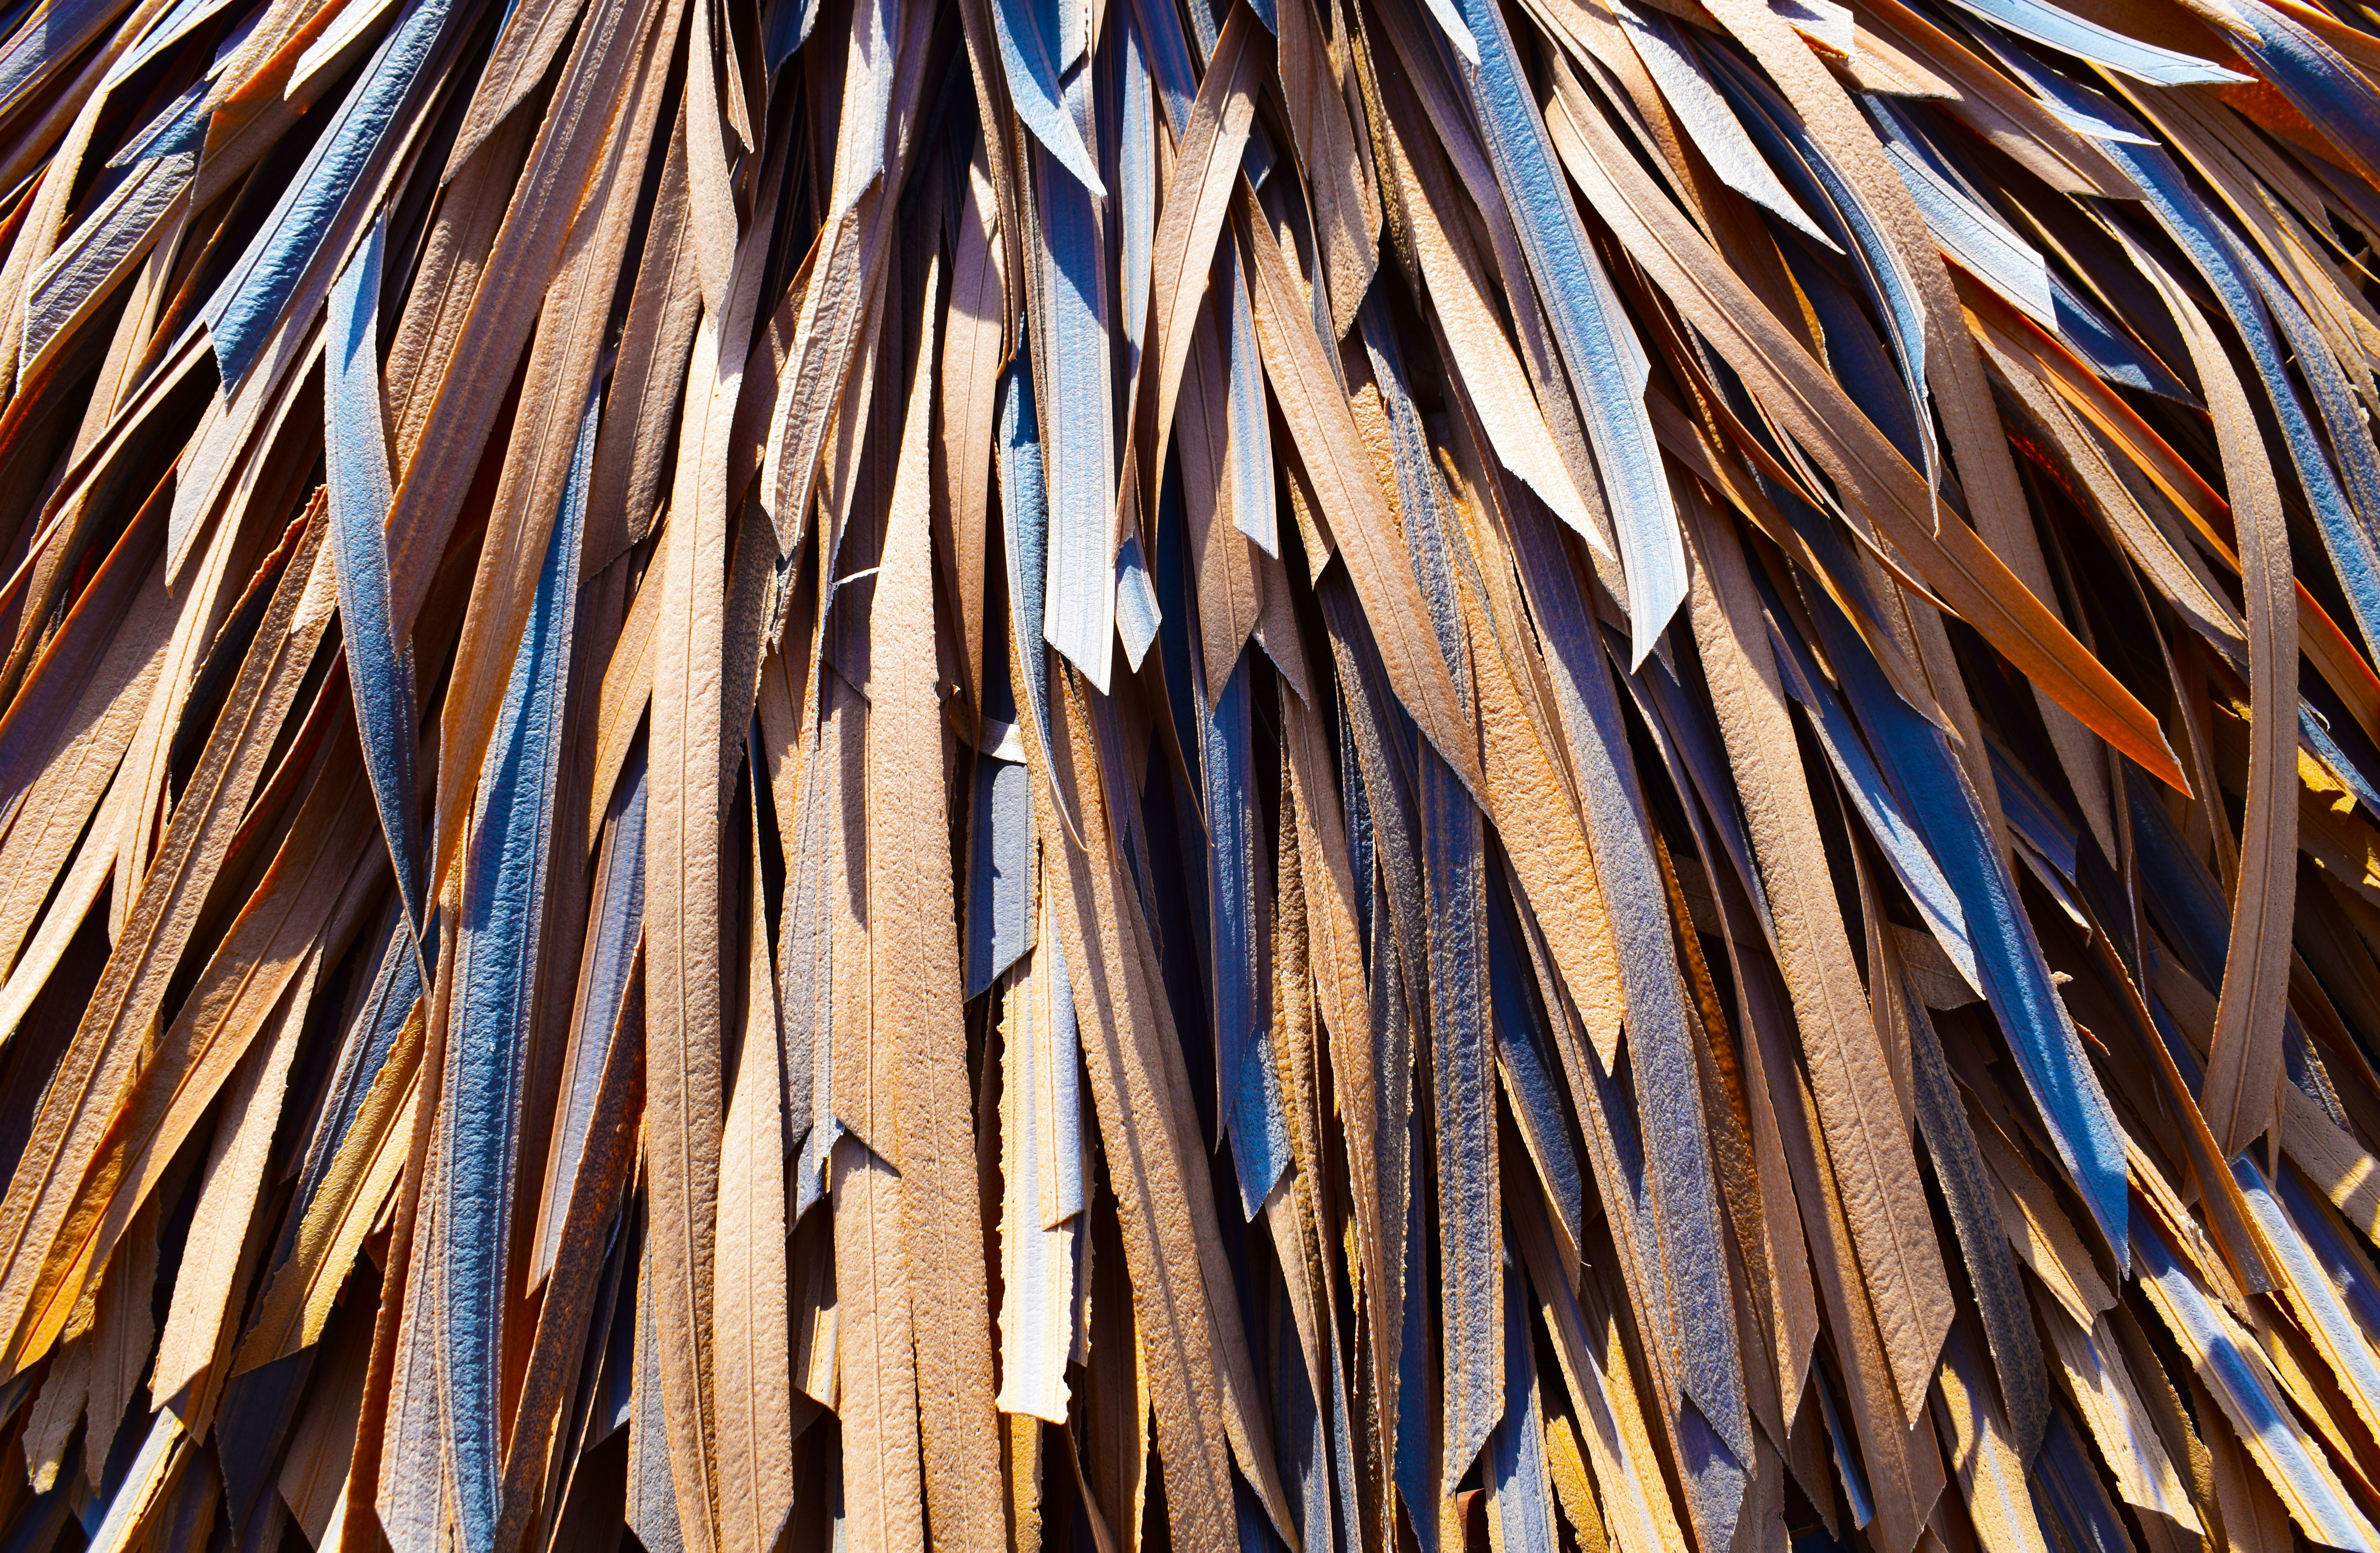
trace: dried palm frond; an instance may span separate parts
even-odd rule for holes
[[[2380,13],[2346,0],[18,0],[0,8],[0,1547],[645,1553],[1745,1553],[2380,1550]]]

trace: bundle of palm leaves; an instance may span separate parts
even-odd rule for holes
[[[696,1553],[1545,1553],[2380,1551],[2380,13],[2352,0],[8,0],[0,45],[0,1547]]]

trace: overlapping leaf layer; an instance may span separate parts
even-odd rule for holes
[[[6,0],[0,40],[0,1548],[1127,1553],[2278,1553],[2305,1544],[2380,1552],[2380,10],[2331,0]]]

